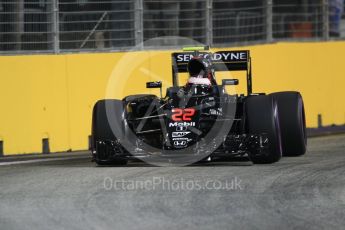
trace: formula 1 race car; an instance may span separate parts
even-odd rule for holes
[[[260,93],[252,93],[252,77],[250,52],[246,50],[242,51],[223,51],[212,53],[208,51],[208,47],[190,47],[184,49],[184,52],[172,53],[172,75],[173,86],[168,88],[164,97],[162,95],[162,85],[160,81],[147,83],[146,88],[159,88],[161,96],[143,94],[127,96],[121,100],[111,99],[101,100],[96,103],[93,110],[92,125],[92,155],[95,162],[100,165],[112,164],[117,165],[124,165],[131,159],[148,160],[149,163],[186,165],[198,162],[211,161],[246,156],[254,163],[273,163],[279,161],[282,156],[299,156],[305,154],[307,141],[304,107],[300,92],[279,92],[270,94]],[[247,95],[229,95],[226,91],[226,86],[232,86],[240,84],[238,79],[224,79],[219,86],[214,75],[219,71],[246,71],[247,89]],[[189,73],[189,79],[186,85],[178,86],[178,79],[179,73]]]

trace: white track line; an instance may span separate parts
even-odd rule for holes
[[[0,162],[0,166],[15,165],[24,164],[37,163],[41,162],[58,161],[70,160],[77,159],[85,159],[90,157],[65,157],[63,158],[54,158],[42,159],[28,160],[16,161],[4,162]]]

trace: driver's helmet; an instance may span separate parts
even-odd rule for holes
[[[216,85],[216,82],[214,76],[214,70],[212,64],[210,60],[201,56],[197,57],[193,57],[188,63],[187,68],[189,75],[188,81],[184,90],[188,92],[188,94],[191,94],[195,96],[204,96],[208,95],[212,93],[212,86]]]
[[[199,85],[208,85],[206,86],[216,85],[213,67],[211,61],[208,59],[200,56],[198,57],[193,57],[188,63],[187,68],[189,75],[188,83],[186,84]]]

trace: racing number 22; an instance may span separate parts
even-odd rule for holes
[[[195,113],[195,109],[193,108],[179,109],[181,108],[174,108],[176,109],[172,109],[172,120],[175,121],[189,121],[193,120],[190,118],[193,117]]]

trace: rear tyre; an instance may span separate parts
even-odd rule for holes
[[[282,155],[281,141],[279,124],[278,111],[277,105],[273,97],[264,95],[257,96],[250,96],[246,101],[246,113],[247,129],[249,134],[266,134],[269,140],[269,144],[268,148],[263,150],[263,152],[251,154],[251,158],[253,163],[262,164],[273,163],[278,161],[281,159]]]
[[[108,148],[96,148],[96,144],[100,141],[114,141],[120,138],[123,138],[125,133],[125,125],[122,119],[123,114],[124,110],[122,101],[113,99],[109,99],[105,100],[101,100],[96,103],[93,109],[92,126],[92,147],[93,155],[95,160],[98,165],[123,165],[127,164],[127,159],[125,158],[113,156],[108,154],[106,150]],[[116,136],[115,136],[110,124],[112,124],[116,130]],[[113,113],[107,116],[107,109]]]
[[[305,114],[303,100],[301,94],[298,92],[279,92],[271,94],[275,99],[277,101],[279,117],[281,131],[283,154],[285,156],[299,156],[305,154],[307,144],[306,129]]]

